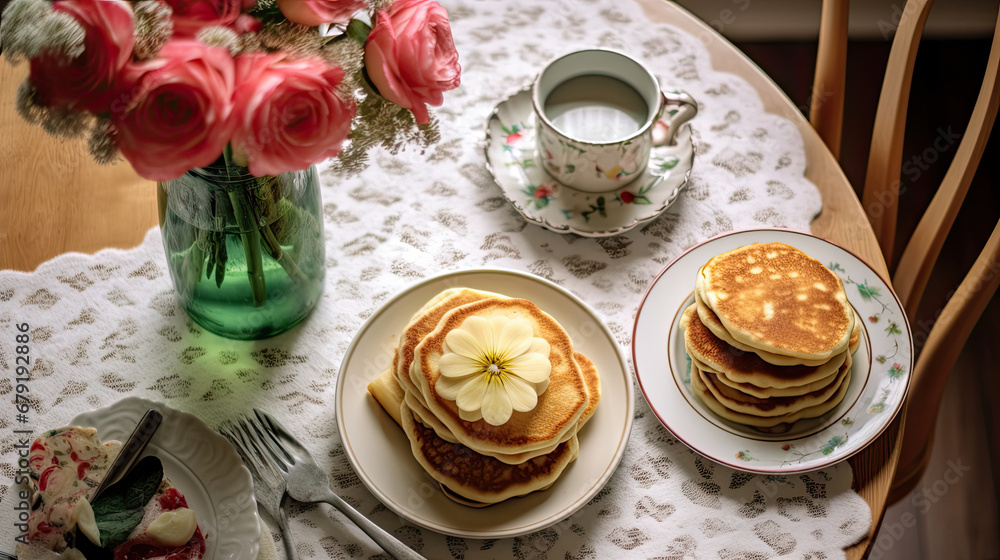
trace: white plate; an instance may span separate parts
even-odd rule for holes
[[[412,523],[447,535],[476,538],[503,538],[529,533],[559,522],[586,504],[606,483],[622,458],[633,420],[633,388],[624,355],[610,332],[588,306],[564,289],[548,281],[522,272],[494,269],[451,272],[422,281],[399,294],[374,313],[356,335],[342,363],[337,386],[336,417],[347,458],[365,485],[389,508]],[[413,457],[407,437],[367,391],[367,384],[389,368],[399,335],[414,313],[441,290],[456,287],[467,287],[530,299],[554,318],[568,331],[577,350],[592,359],[601,374],[602,394],[596,413],[580,433],[580,455],[549,489],[480,509],[462,506],[445,497]]]
[[[526,220],[559,233],[571,233],[591,237],[611,236],[623,233],[660,215],[674,202],[690,176],[695,152],[690,125],[683,126],[677,131],[676,145],[653,147],[649,165],[641,176],[623,188],[605,193],[586,193],[561,184],[545,172],[536,153],[535,122],[530,89],[524,89],[499,103],[490,115],[487,126],[485,151],[487,167],[506,198]]]
[[[163,421],[143,455],[155,455],[161,460],[165,475],[185,497],[190,508],[194,510],[206,542],[205,560],[244,560],[256,558],[260,543],[260,529],[250,473],[230,443],[193,415],[172,409],[163,404],[132,396],[106,407],[79,414],[68,425],[96,428],[102,441],[114,440],[125,441],[148,408],[157,408],[163,414]]]
[[[880,435],[900,409],[907,391],[912,360],[912,338],[899,301],[886,283],[858,257],[827,241],[803,233],[786,230],[753,230],[725,234],[693,247],[665,267],[649,288],[638,311],[633,336],[633,363],[643,396],[662,424],[680,440],[704,456],[737,469],[763,473],[790,473],[814,470],[849,458]],[[861,317],[864,325],[861,346],[853,356],[852,377],[847,394],[838,407],[821,418],[797,421],[788,433],[777,435],[762,434],[748,427],[721,419],[710,411],[691,393],[689,363],[679,325],[680,314],[691,301],[697,270],[713,256],[755,242],[782,242],[795,247],[826,265],[843,279],[849,300]]]

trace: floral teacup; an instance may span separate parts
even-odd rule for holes
[[[587,49],[569,53],[551,61],[540,73],[532,86],[532,100],[537,123],[538,152],[546,172],[561,184],[586,192],[603,192],[620,189],[641,175],[648,163],[651,148],[655,145],[672,144],[676,130],[697,114],[697,104],[687,93],[680,91],[662,91],[655,76],[639,62],[619,52],[601,49]],[[668,103],[679,105],[666,119],[660,120]]]

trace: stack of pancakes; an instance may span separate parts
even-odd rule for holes
[[[785,432],[795,420],[819,417],[836,407],[844,397],[851,379],[852,355],[860,345],[860,321],[850,305],[841,279],[820,263],[795,248],[782,243],[757,243],[715,256],[699,270],[696,281],[695,302],[685,310],[681,319],[686,350],[691,360],[691,389],[719,417],[768,432]]]
[[[447,496],[463,504],[475,506],[487,505],[549,487],[578,455],[578,431],[594,413],[600,397],[600,380],[595,366],[587,357],[575,351],[567,333],[555,320],[529,301],[466,288],[454,288],[442,292],[425,304],[412,318],[401,334],[390,368],[368,386],[370,392],[407,434],[415,460],[441,485]],[[444,398],[434,390],[441,375],[438,366],[448,332],[461,326],[466,319],[477,316],[488,319],[499,316],[525,319],[530,322],[535,337],[543,338],[549,343],[551,370],[548,386],[538,397],[536,406],[528,412],[514,411],[507,422],[494,426],[481,419],[471,421],[463,419],[455,402]]]

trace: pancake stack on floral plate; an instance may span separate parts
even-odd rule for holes
[[[569,336],[560,324],[530,301],[467,288],[446,289],[427,302],[413,317],[401,333],[391,368],[367,386],[370,392],[406,433],[414,458],[452,500],[471,506],[484,506],[549,487],[579,454],[578,432],[595,411],[601,394],[598,370],[587,357],[575,351]]]
[[[819,417],[834,409],[843,399],[850,385],[852,358],[860,343],[861,327],[839,277],[817,261],[791,246],[781,243],[756,243],[717,255],[700,268],[696,279],[695,300],[681,317],[685,347],[691,362],[691,389],[710,410],[722,418],[767,432],[785,433],[796,420]]]

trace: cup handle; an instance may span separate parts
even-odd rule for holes
[[[677,132],[682,125],[692,119],[698,113],[698,107],[696,102],[688,93],[679,90],[661,91],[661,117],[654,123],[653,146],[676,145],[675,138]],[[663,112],[668,104],[676,104],[681,106],[672,114],[664,116]]]

